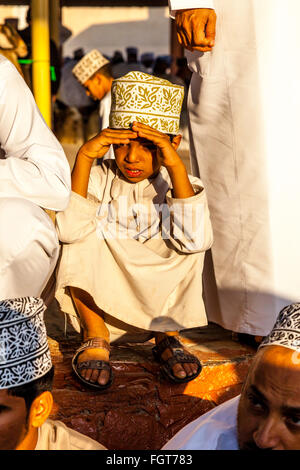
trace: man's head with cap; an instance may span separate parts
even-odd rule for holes
[[[97,50],[93,49],[78,62],[72,70],[72,72],[77,79],[87,90],[87,94],[96,100],[101,100],[110,91],[112,82],[113,80],[110,61]]]
[[[34,449],[37,441],[38,429],[47,419],[51,411],[53,402],[51,391],[53,376],[53,370],[43,317],[45,306],[41,299],[33,298],[22,298],[0,302],[0,450],[29,449]]]
[[[238,413],[238,436],[240,449],[247,450],[269,449],[276,450],[300,450],[300,304],[293,304],[282,310],[270,334],[262,342],[250,368],[241,396]]]
[[[150,52],[146,52],[141,55],[141,62],[145,67],[150,68],[153,66],[155,58],[154,53]]]
[[[128,47],[126,48],[127,58],[127,62],[130,63],[137,63],[138,61],[138,49],[135,47]]]

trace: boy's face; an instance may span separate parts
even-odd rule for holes
[[[24,398],[13,396],[8,394],[7,390],[0,390],[0,450],[14,450],[26,436],[28,430],[27,423],[27,412]]]
[[[113,145],[117,165],[121,172],[127,180],[133,183],[136,183],[153,176],[160,170],[159,154],[159,150],[155,144],[148,140],[139,137],[126,144]]]
[[[86,94],[95,100],[102,100],[106,94],[109,90],[109,85],[107,77],[98,73],[89,79],[84,83],[84,87],[86,88]]]

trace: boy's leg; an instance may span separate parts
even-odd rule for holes
[[[198,365],[193,363],[178,363],[173,366],[172,370],[176,378],[182,379],[188,376],[191,376],[197,373]],[[172,336],[176,337],[179,336],[179,332],[176,331],[174,332],[155,333],[155,341],[157,345],[168,336]],[[161,355],[162,359],[166,361],[173,356],[172,350],[170,348],[166,348]]]
[[[83,337],[84,341],[97,337],[103,338],[109,344],[109,332],[101,315],[102,311],[98,308],[91,297],[84,291],[78,288],[70,287],[70,291],[81,321],[83,328]],[[98,383],[101,385],[106,385],[110,377],[109,371],[105,370],[89,369],[82,369],[80,373],[84,379],[93,383]],[[98,360],[109,361],[109,352],[101,348],[91,348],[93,349],[88,349],[80,353],[78,357],[77,364],[85,361]]]

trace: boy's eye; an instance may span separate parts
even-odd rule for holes
[[[128,145],[129,144],[125,144],[121,143],[122,144],[114,144],[115,148],[116,148],[119,149],[117,148],[127,147]]]
[[[156,148],[155,144],[154,144],[150,142],[148,143],[144,143],[143,146],[144,146],[148,149],[151,150],[155,150]]]

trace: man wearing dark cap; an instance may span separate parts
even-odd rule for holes
[[[186,426],[164,446],[164,450],[180,449],[185,450],[197,449],[204,450],[300,450],[300,304],[292,304],[282,310],[272,331],[261,344],[251,366],[240,396],[234,398],[215,408]]]
[[[128,47],[126,48],[127,58],[127,62],[124,62],[116,64],[113,68],[113,74],[114,78],[118,78],[125,75],[129,72],[134,71],[138,71],[142,72],[147,73],[147,68],[139,61],[138,56],[138,49],[135,47]]]
[[[97,442],[67,427],[61,422],[47,419],[52,410],[53,398],[51,392],[54,370],[52,364],[43,317],[45,306],[42,300],[38,298],[28,297],[0,302],[0,450],[105,450],[103,446]]]

